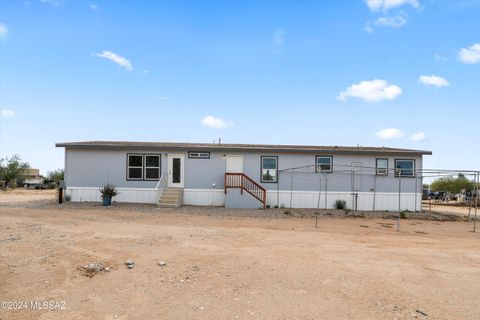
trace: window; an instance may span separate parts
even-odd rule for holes
[[[278,157],[274,156],[262,156],[261,159],[261,182],[270,183],[276,183],[278,180]]]
[[[388,159],[384,158],[377,158],[376,161],[376,174],[379,175],[383,176],[388,175]]]
[[[159,180],[161,171],[161,155],[141,154],[127,154],[127,180]]]
[[[414,177],[415,175],[415,160],[409,159],[396,159],[395,162],[395,177]]]
[[[209,159],[210,157],[210,152],[189,152],[188,156],[189,158],[200,159]]]
[[[316,156],[316,169],[315,167],[316,172],[320,172],[331,173],[333,170],[333,157],[331,156]]]
[[[158,155],[145,155],[145,180],[158,180],[160,177],[160,156]]]
[[[128,157],[127,179],[132,180],[142,180],[143,178],[143,155],[133,154],[129,154]]]

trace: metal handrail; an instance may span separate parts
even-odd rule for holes
[[[162,173],[158,182],[154,190],[157,194],[157,202],[161,201],[160,200],[160,196],[161,196],[159,192],[160,188],[160,187],[165,180],[166,182],[166,178],[168,175],[168,173],[164,174],[165,173]]]
[[[161,183],[162,183],[165,176],[166,175],[162,173],[158,182],[155,188],[155,191],[158,191],[159,188]]]

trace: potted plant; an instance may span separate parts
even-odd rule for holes
[[[105,186],[99,189],[99,190],[101,194],[102,202],[103,206],[107,206],[111,205],[111,201],[114,196],[118,195],[118,192],[115,186],[110,184],[106,184]]]

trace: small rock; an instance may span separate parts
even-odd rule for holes
[[[94,273],[98,273],[104,270],[104,266],[102,264],[98,263],[91,263],[89,264],[84,266],[84,268],[87,272]]]
[[[109,272],[110,270],[110,268],[109,267],[106,267],[105,266],[104,271]]]
[[[161,261],[157,263],[159,264],[157,265],[162,266],[166,266],[166,262],[165,261]]]

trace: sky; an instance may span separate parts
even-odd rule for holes
[[[434,156],[425,156],[424,168],[480,170],[479,126],[480,118],[480,1],[387,0],[303,1],[101,1],[31,0],[27,1],[0,1],[0,158],[17,154],[43,173],[63,167],[64,149],[54,147],[57,142],[93,140],[207,142],[220,138],[225,143],[251,143],[316,145],[381,146],[431,150]]]

